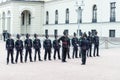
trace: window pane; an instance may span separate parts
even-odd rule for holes
[[[109,37],[115,37],[115,30],[109,30]]]
[[[46,15],[46,24],[49,24],[49,12],[47,10]]]
[[[92,20],[93,24],[95,22],[97,22],[97,6],[95,4],[93,7],[93,16]]]
[[[110,22],[115,22],[116,21],[115,16],[115,10],[116,6],[115,8],[115,2],[112,2],[110,5],[111,8],[110,13]]]
[[[46,29],[45,32],[45,36],[48,35],[48,29]]]

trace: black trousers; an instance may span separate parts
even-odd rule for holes
[[[89,45],[89,50],[88,48],[87,56],[93,57],[92,56],[92,52],[91,54],[92,50],[92,45]]]
[[[49,49],[45,49],[44,61],[45,59],[46,61],[47,55],[48,53],[48,59],[51,60],[51,48],[47,48]]]
[[[81,46],[79,52],[79,56],[81,59],[81,53],[82,55],[81,50]]]
[[[8,51],[7,49],[7,65],[9,62],[10,54],[11,56],[11,63],[14,63],[14,57],[13,56],[14,52],[13,54],[13,49],[9,49]]]
[[[66,56],[68,52],[68,48],[64,48],[63,46],[62,51],[62,62],[65,62],[66,60]]]
[[[23,50],[17,50],[17,52],[15,61],[17,64],[18,61],[18,57],[20,53],[20,62],[22,63],[23,62],[22,51]]]
[[[75,58],[73,57],[78,58],[78,47],[73,47],[73,53],[72,58]]]
[[[36,61],[36,56],[38,52],[38,56],[39,62],[41,60],[40,51],[40,49],[35,49],[35,52],[34,61]]]
[[[4,41],[7,39],[5,38],[7,37],[3,36]]]
[[[26,49],[25,60],[26,63],[27,61],[27,57],[29,52],[29,58],[31,63],[32,61],[32,50],[30,49]]]
[[[99,56],[99,46],[98,45],[94,45],[94,51],[93,55],[95,56]],[[96,52],[97,50],[97,54]]]
[[[54,54],[53,58],[56,59],[56,53],[58,53],[58,59],[60,59],[60,49],[54,49]]]
[[[70,47],[69,49],[68,47],[66,57],[67,55],[70,60]]]
[[[81,50],[81,53],[82,57],[81,55],[82,60],[82,64],[86,64],[86,50]]]

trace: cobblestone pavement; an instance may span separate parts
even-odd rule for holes
[[[89,58],[88,56],[87,60],[87,64],[85,65],[81,65],[81,60],[80,58],[76,59],[67,59],[67,63],[63,63],[59,60],[46,61],[38,62],[40,61],[34,62],[32,62],[32,63],[28,61],[27,63],[22,63],[22,64],[18,62],[18,64],[12,64],[6,65],[6,56],[5,43],[1,41],[0,42],[0,79],[3,80],[120,80],[120,75],[119,77],[120,71],[120,48],[115,48],[105,49],[101,48],[100,51],[100,57],[95,57]],[[41,48],[42,60],[44,55],[44,50],[42,49]],[[33,53],[32,55],[34,55],[34,50]],[[72,55],[72,51],[71,49],[71,53]],[[15,53],[14,54],[15,56]]]

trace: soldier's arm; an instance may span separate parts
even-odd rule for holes
[[[71,43],[72,41],[72,46],[74,46],[74,43],[72,38]]]
[[[53,42],[53,48],[55,48],[55,39]]]
[[[62,38],[61,36],[58,40],[59,44],[60,42],[62,39]]]

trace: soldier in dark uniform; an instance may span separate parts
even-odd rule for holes
[[[81,53],[82,63],[81,65],[85,65],[86,63],[86,50],[90,47],[88,46],[88,42],[85,32],[82,36],[80,44],[81,49]]]
[[[50,39],[47,38],[50,36],[46,35],[46,38],[44,42],[43,41],[43,46],[45,50],[44,60],[46,61],[47,53],[48,55],[48,59],[51,60],[51,54],[52,44]]]
[[[99,56],[99,37],[97,36],[97,32],[95,32],[95,35],[93,39],[94,43],[94,51],[93,56],[96,57],[94,56]],[[97,49],[97,53],[96,55],[96,51]]]
[[[39,38],[38,40],[37,36],[39,35],[35,34],[34,35],[35,38],[33,42],[33,46],[35,50],[34,62],[35,60],[36,62],[36,55],[38,51],[38,57],[39,61],[43,61],[41,59],[40,53],[41,43]]]
[[[76,37],[76,33],[74,33],[74,37],[72,39],[73,53],[72,57],[73,59],[75,55],[75,58],[78,58],[78,38]]]
[[[29,52],[29,56],[30,62],[34,62],[32,60],[32,40],[30,39],[29,38],[30,35],[28,34],[26,34],[26,40],[24,42],[26,51],[25,56],[25,62],[27,62],[27,57]]]
[[[23,42],[24,41],[20,40],[20,36],[21,35],[17,34],[17,39],[18,39],[15,43],[15,47],[17,51],[16,56],[15,62],[17,63],[18,61],[18,57],[20,53],[20,62],[23,63],[23,57],[22,56],[23,52],[22,54],[23,50]]]
[[[60,49],[61,45],[59,43],[57,37],[59,36],[55,35],[55,40],[53,42],[54,54],[53,58],[54,58],[55,61],[56,57],[56,51],[58,54],[58,59],[62,59],[60,57]]]
[[[11,63],[14,64],[14,60],[13,56],[14,52],[14,41],[11,37],[11,33],[10,35],[9,33],[8,38],[6,42],[7,55],[7,64],[9,64],[9,58],[11,54]]]
[[[70,41],[68,37],[68,33],[65,31],[63,32],[64,36],[60,37],[58,41],[60,41],[58,42],[62,41],[62,62],[66,62],[66,55],[67,55],[70,44]]]
[[[88,36],[87,39],[89,42],[89,47],[87,56],[92,57],[92,53],[91,55],[92,49],[92,41],[93,43],[92,39],[93,41],[91,33],[92,32],[88,32]]]
[[[79,45],[79,56],[81,59],[81,45],[80,47],[82,38],[83,33],[81,31],[81,35],[78,41]]]
[[[3,34],[3,38],[5,42],[6,31],[4,29]]]

